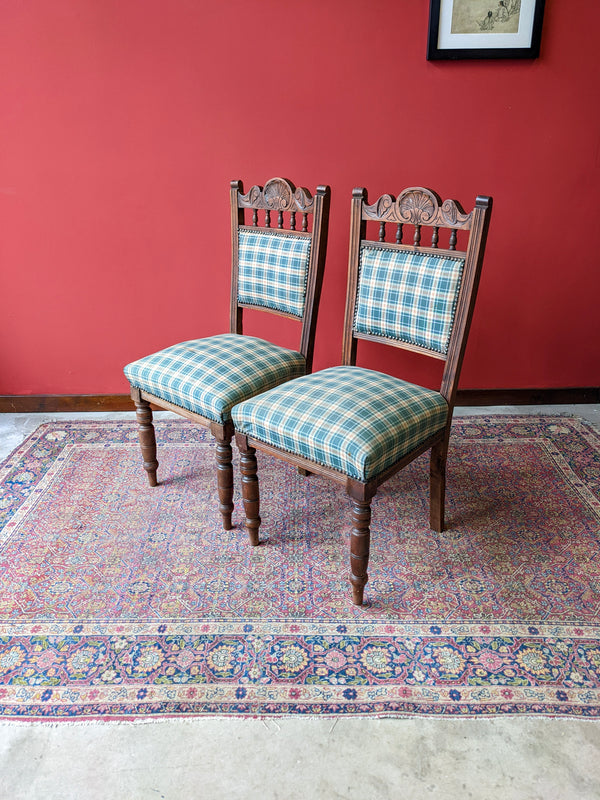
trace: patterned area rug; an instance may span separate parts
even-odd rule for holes
[[[341,487],[316,476],[304,478],[286,464],[261,456],[262,546],[251,549],[241,523],[240,500],[236,495],[236,530],[221,529],[214,480],[214,447],[204,430],[180,420],[157,422],[161,486],[151,489],[142,470],[135,422],[77,422],[44,424],[0,466],[0,712],[1,718],[146,718],[182,715],[356,714],[373,715],[440,715],[531,714],[598,717],[600,707],[600,436],[592,426],[570,417],[459,418],[454,425],[449,462],[447,509],[448,530],[439,535],[428,528],[428,460],[424,455],[384,486],[374,500],[370,573],[365,607],[351,605],[348,572],[349,503]]]

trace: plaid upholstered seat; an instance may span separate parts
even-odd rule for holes
[[[334,469],[361,481],[370,480],[447,424],[448,405],[441,394],[375,371],[354,366],[339,366],[297,379],[233,407],[232,417],[236,430],[253,438]]]
[[[224,334],[180,343],[128,364],[124,370],[131,385],[178,406],[220,423],[229,421],[232,406],[252,396],[305,373],[305,360],[301,353],[284,348],[255,337],[235,334]]]

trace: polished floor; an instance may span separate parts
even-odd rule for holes
[[[600,796],[600,723],[583,720],[552,720],[522,717],[466,720],[432,719],[291,718],[242,720],[230,718],[177,720],[149,723],[0,723],[0,800],[112,800],[179,799],[308,800],[391,800],[424,798],[490,800],[598,800]],[[128,418],[133,414],[26,415],[0,414],[0,461],[42,422],[52,419]],[[457,409],[457,414],[532,413],[578,414],[600,428],[600,405],[515,407]]]

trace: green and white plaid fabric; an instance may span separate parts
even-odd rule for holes
[[[311,238],[271,232],[248,230],[239,230],[239,241],[238,302],[265,307],[302,317],[304,312]]]
[[[277,346],[256,337],[233,334],[224,334],[180,343],[131,363],[123,369],[131,385],[184,408],[221,423],[231,419],[230,411],[233,405],[284,382],[303,375],[306,370],[305,360],[301,353]]]
[[[437,392],[416,386],[385,374],[354,366],[341,366],[324,370],[298,379],[241,403],[232,409],[232,419],[237,430],[258,440],[332,468],[361,481],[370,480],[446,425],[448,409],[445,399]]]
[[[381,248],[370,245],[361,247],[357,301],[354,328],[357,333],[375,334],[418,345],[441,354],[447,353],[461,283],[464,259],[426,253]]]

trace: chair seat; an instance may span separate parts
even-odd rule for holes
[[[279,384],[306,374],[305,360],[301,353],[284,348],[255,337],[235,334],[223,334],[177,344],[128,364],[123,370],[131,385],[176,405],[219,423],[231,420],[231,407],[258,393],[266,391]]]
[[[241,403],[232,409],[232,417],[236,430],[258,440],[336,470],[361,481],[368,481],[393,464],[439,430],[443,429],[447,421],[448,403],[438,392],[417,386],[385,374],[354,366],[341,366],[327,369],[298,379]]]

